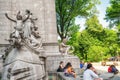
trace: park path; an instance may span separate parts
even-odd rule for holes
[[[98,70],[104,71],[107,72],[109,66],[103,66],[102,67],[101,62],[96,62],[92,63],[94,67]],[[118,63],[118,66],[115,67],[120,71],[120,62],[116,62]],[[112,64],[114,62],[109,62],[109,64]]]
[[[105,77],[109,76],[108,69],[109,66],[101,66],[101,62],[96,62],[98,63],[92,63],[94,67],[98,70],[98,73],[102,73]],[[111,78],[108,80],[120,80],[120,62],[116,62],[118,63],[118,66],[115,67],[119,70],[119,73],[115,75]],[[109,62],[109,64],[112,64],[114,62]],[[109,79],[104,79],[107,80]]]

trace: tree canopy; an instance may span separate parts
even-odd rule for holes
[[[63,39],[65,36],[66,38],[69,31],[69,29],[73,23],[73,21],[76,19],[74,18],[78,16],[81,17],[85,17],[91,14],[92,12],[93,7],[96,7],[94,6],[100,2],[97,0],[56,0],[56,9],[57,23],[57,31],[61,39]]]
[[[113,30],[105,28],[103,28],[103,27],[99,22],[98,17],[95,15],[92,16],[87,19],[85,24],[86,26],[85,30],[82,30],[84,31],[74,33],[72,37],[69,41],[70,45],[74,46],[75,50],[74,54],[78,56],[80,59],[90,61],[101,61],[101,60],[109,58],[111,56],[116,56],[117,54],[116,55],[117,51],[119,54],[119,46],[117,42],[117,32]],[[100,56],[102,57],[99,57]]]
[[[110,0],[110,5],[111,6],[107,7],[106,14],[106,18],[105,19],[110,22],[110,27],[113,27],[115,24],[116,26],[120,25],[120,0]]]

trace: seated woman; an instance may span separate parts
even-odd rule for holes
[[[76,78],[76,74],[72,67],[71,63],[69,62],[68,62],[65,67],[64,69],[65,73],[65,76],[72,77]]]
[[[108,68],[108,72],[111,73],[117,74],[119,72],[117,68],[113,65],[110,65]]]

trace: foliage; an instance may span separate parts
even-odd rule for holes
[[[118,44],[117,43],[117,32],[113,30],[105,28],[103,28],[101,24],[100,24],[96,15],[94,15],[92,16],[86,20],[86,29],[80,32],[76,32],[75,34],[72,34],[72,38],[69,40],[69,44],[73,45],[75,49],[75,53],[74,51],[75,55],[77,55],[80,59],[84,60],[82,59],[89,61],[100,61],[104,59],[106,59],[111,56],[116,56],[116,51],[119,51],[117,52],[118,54],[120,49]],[[103,57],[98,57],[101,56]]]
[[[100,33],[98,38],[98,33],[95,37],[95,35],[91,33],[86,30],[85,30],[81,32],[80,33],[78,41],[79,46],[77,46],[76,52],[80,52],[76,54],[79,55],[80,59],[83,59],[91,61],[99,61],[105,59],[103,58],[107,58],[111,55],[112,56],[116,56],[116,52],[119,48],[119,47],[116,40],[117,38],[116,32],[112,30],[108,29],[103,29],[103,32],[102,30],[101,35]],[[101,56],[103,57],[98,57]]]
[[[93,10],[91,9],[95,7],[95,5],[99,3],[99,1],[97,0],[56,0],[56,11],[57,15],[56,13],[57,19],[57,31],[61,39],[63,39],[65,36],[66,38],[69,31],[69,28],[74,22],[75,17],[79,16],[80,17],[85,17],[91,14]]]
[[[90,46],[90,47],[87,54],[88,54],[88,60],[91,61],[100,61],[104,58],[102,57],[105,56],[106,51],[107,53],[107,48],[105,47],[93,45],[94,46]]]
[[[74,39],[74,37],[75,37],[77,32],[79,32],[80,27],[81,26],[77,25],[74,24],[70,26],[68,30],[69,32],[68,31],[67,36],[70,40],[70,38]]]
[[[110,27],[113,27],[114,25],[118,26],[120,23],[120,0],[110,0],[110,5],[111,6],[107,7],[106,14],[106,18],[104,18],[108,21],[110,21]]]
[[[77,53],[75,54],[79,53],[78,48],[79,48],[78,39],[78,38],[80,34],[79,32],[76,32],[72,34],[70,40],[69,38],[68,44],[74,47],[74,53]]]
[[[91,16],[88,20],[87,18],[86,25],[86,29],[90,32],[96,34],[102,32],[103,28],[101,24],[100,24],[98,19],[96,15]]]

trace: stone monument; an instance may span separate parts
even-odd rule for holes
[[[36,76],[34,74],[37,74],[37,72],[35,69],[35,67],[39,68],[39,70],[43,70],[43,73],[41,74],[38,73],[40,75],[43,76],[41,75],[45,76],[44,67],[46,72],[53,71],[55,71],[58,67],[60,61],[64,61],[65,63],[70,62],[71,62],[74,68],[79,68],[79,59],[75,56],[68,56],[70,55],[63,56],[59,51],[58,40],[57,42],[58,37],[56,25],[56,19],[55,4],[55,0],[0,0],[0,34],[1,38],[0,43],[0,50],[5,48],[5,50],[7,46],[9,48],[5,51],[9,52],[9,55],[6,56],[11,57],[13,57],[13,59],[11,58],[6,58],[6,60],[4,66],[6,66],[6,68],[4,69],[9,69],[3,74],[6,76],[10,73],[10,76],[13,76],[14,72],[18,74],[19,70],[20,72],[25,71],[26,75],[27,76],[23,75],[17,76],[17,78],[22,78],[19,76],[29,77],[32,75],[34,75],[34,79],[32,80],[35,80],[41,77],[37,77],[37,75]],[[15,27],[17,20],[16,15],[20,16],[21,14],[23,18],[24,19],[31,18],[32,15],[35,25],[34,22],[32,24],[38,27],[34,27],[34,32],[32,32],[32,36],[34,35],[35,38],[31,37],[33,38],[28,39],[29,35],[29,33],[31,33],[29,26],[26,25],[30,25],[28,20],[24,21],[23,19],[20,23],[24,23],[24,26],[26,26],[23,30],[24,33]],[[17,66],[21,64],[22,64],[27,67],[22,67],[19,69],[18,70],[15,66],[14,69],[13,69],[9,63],[12,63],[12,67],[15,63],[16,65],[16,61],[18,63]],[[13,34],[12,37],[11,37],[8,35],[13,33],[10,32],[15,32],[15,34],[14,36],[17,37],[18,41],[17,39],[18,42],[16,42],[16,39],[14,39]],[[33,64],[29,64],[30,63],[39,64],[41,65],[35,66],[31,65]],[[34,70],[36,72],[34,72],[29,74],[29,71],[33,71]],[[23,63],[28,62],[29,61],[28,65]],[[30,11],[33,15],[30,14],[28,15],[29,12]],[[15,46],[11,45],[15,42]],[[14,77],[9,77],[9,74],[8,77],[9,78],[16,78]],[[26,12],[25,13],[26,9],[28,10],[30,10]],[[36,58],[34,61],[33,57],[35,57]],[[28,56],[28,54],[32,56],[32,57]],[[39,37],[40,34],[40,39],[38,38],[37,37]],[[28,66],[34,66],[32,67],[32,68]],[[0,53],[3,54],[3,51]],[[12,46],[14,47],[10,47],[8,46]],[[27,51],[27,53],[25,52],[23,51]],[[45,54],[46,56],[42,55]],[[17,51],[16,52],[16,53],[13,52]],[[8,64],[9,67],[7,67]],[[27,27],[27,32],[26,30]],[[40,54],[35,54],[38,53]],[[16,58],[14,57],[17,56]],[[20,44],[19,42],[20,40]],[[39,55],[39,59],[38,57]],[[44,62],[45,60],[45,64]]]
[[[13,19],[9,17],[7,13],[5,13],[6,18],[7,18],[11,21],[16,23],[15,28],[14,26],[14,31],[10,33],[10,35],[9,39],[6,39],[9,41],[10,45],[5,51],[4,57],[3,55],[5,61],[4,62],[4,68],[2,76],[2,80],[46,80],[45,62],[45,55],[44,50],[42,46],[42,39],[39,39],[39,42],[38,39],[39,38],[41,38],[38,31],[37,32],[38,27],[36,27],[35,22],[36,19],[32,18],[32,13],[28,10],[26,10],[26,13],[24,17],[20,14],[20,10],[16,15],[16,20]]]

